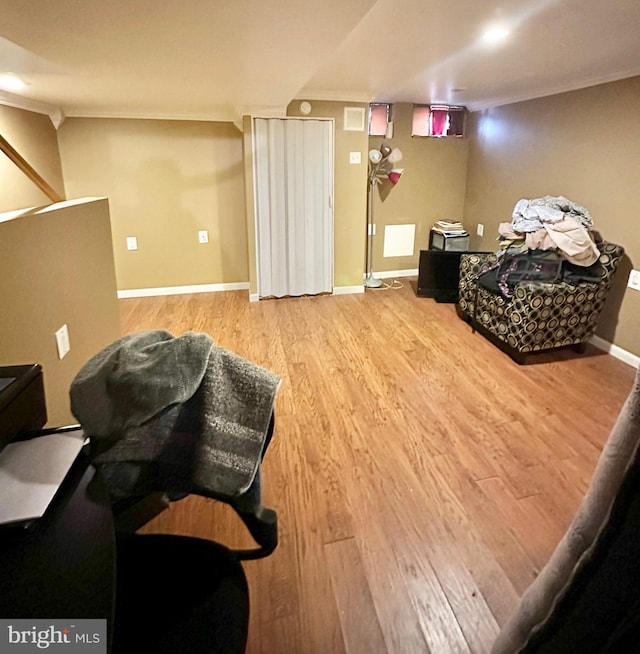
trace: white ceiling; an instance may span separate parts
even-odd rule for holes
[[[113,116],[235,120],[244,113],[281,113],[293,98],[357,101],[442,102],[465,105],[473,110],[569,90],[640,74],[640,0],[322,0],[54,0],[0,0],[0,72],[15,72],[29,84],[21,96],[34,107],[53,107],[68,116]],[[489,46],[480,38],[486,28],[497,23],[512,31],[502,44]],[[16,97],[2,92],[0,99],[10,103]]]

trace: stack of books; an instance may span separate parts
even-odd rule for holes
[[[452,236],[468,236],[468,234],[461,223],[452,221],[438,220],[432,228],[432,231],[451,237]]]

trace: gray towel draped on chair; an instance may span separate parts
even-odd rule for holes
[[[158,490],[203,494],[218,498],[240,498],[259,483],[259,470],[277,391],[281,381],[277,375],[227,350],[215,346],[208,334],[189,332],[178,338],[163,330],[151,330],[126,336],[109,345],[86,363],[72,382],[70,393],[72,411],[94,443],[95,463],[101,470],[114,497],[140,495]]]

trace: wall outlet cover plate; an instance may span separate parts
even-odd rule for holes
[[[640,291],[640,270],[631,270],[628,281],[628,287]]]

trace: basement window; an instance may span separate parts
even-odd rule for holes
[[[460,106],[440,105],[414,105],[413,111],[412,132],[412,136],[443,137],[464,137],[465,108]]]
[[[369,111],[368,134],[371,136],[386,136],[389,119],[390,109],[390,105],[381,103],[369,104]]]

